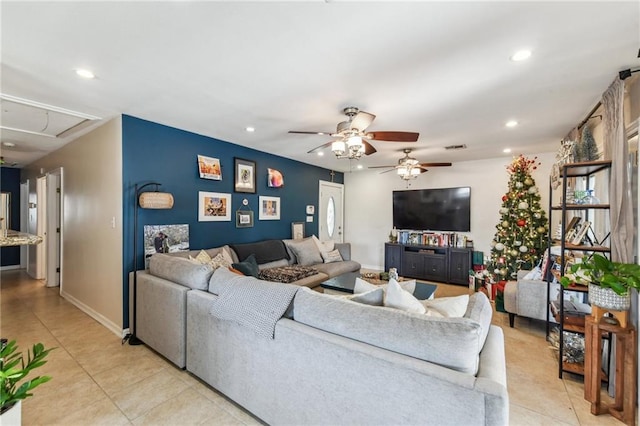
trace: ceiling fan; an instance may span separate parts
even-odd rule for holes
[[[449,162],[435,163],[421,163],[416,159],[409,156],[413,149],[403,149],[405,156],[400,159],[397,165],[383,166],[371,166],[370,169],[379,168],[388,168],[390,169],[380,173],[385,173],[396,170],[401,179],[405,180],[414,179],[422,173],[428,171],[427,167],[447,167],[453,164]]]
[[[289,131],[288,133],[301,134],[308,134],[327,135],[336,138],[336,140],[332,140],[307,152],[312,153],[325,148],[331,146],[332,152],[339,158],[359,159],[363,155],[370,155],[378,151],[366,139],[373,140],[396,142],[417,142],[420,133],[413,132],[391,131],[384,131],[364,132],[372,123],[376,116],[367,112],[361,111],[356,107],[346,107],[343,112],[349,120],[338,123],[336,132]]]

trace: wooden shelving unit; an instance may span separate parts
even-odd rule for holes
[[[587,212],[593,210],[608,211],[610,207],[608,203],[584,204],[566,203],[568,183],[569,178],[583,177],[587,178],[597,173],[610,169],[612,161],[594,161],[577,163],[565,164],[562,169],[562,186],[561,203],[557,205],[552,205],[553,193],[553,188],[550,184],[549,220],[550,224],[554,213],[560,213],[561,232],[562,236],[566,236],[568,216],[566,212]],[[584,375],[584,363],[569,363],[562,361],[565,348],[564,331],[585,335],[584,317],[573,317],[565,313],[565,291],[580,293],[586,296],[589,289],[585,286],[576,285],[560,290],[558,307],[552,309],[559,328],[559,334],[558,338],[559,348],[558,375],[561,379],[564,372]],[[586,253],[610,253],[610,248],[596,241],[593,245],[583,244],[570,244],[562,238],[559,242],[560,248],[560,271],[553,271],[555,278],[559,280],[564,274],[567,251],[578,251]],[[551,306],[550,293],[550,283],[548,282],[547,301]],[[549,253],[554,242],[550,234],[548,247]],[[549,333],[549,324],[550,318],[547,318],[547,330]]]

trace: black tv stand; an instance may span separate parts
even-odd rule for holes
[[[443,246],[430,246],[426,245],[385,243],[385,272],[392,268],[397,268],[399,275],[404,277],[462,285],[468,285],[468,277],[471,266],[472,249]]]

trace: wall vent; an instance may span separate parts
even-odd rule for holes
[[[464,144],[460,144],[458,145],[454,145],[446,146],[445,149],[448,150],[456,150],[465,149],[468,147]]]

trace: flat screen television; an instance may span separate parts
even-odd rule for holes
[[[470,231],[470,207],[471,187],[466,187],[454,188],[428,189],[415,190],[393,191],[393,226],[398,229],[468,232]]]

